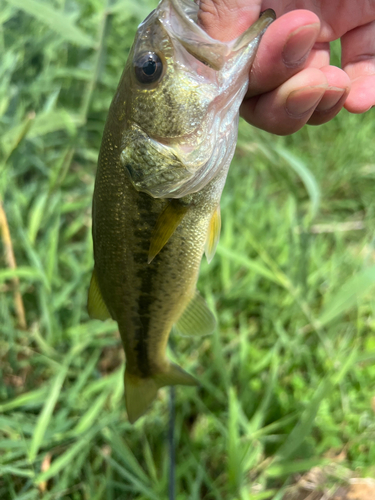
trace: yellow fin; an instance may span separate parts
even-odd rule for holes
[[[220,237],[221,225],[221,220],[220,205],[218,205],[213,215],[209,224],[207,238],[205,246],[205,251],[206,257],[209,263],[210,263],[216,251],[216,248]]]
[[[168,241],[182,220],[188,210],[188,205],[184,205],[177,200],[173,200],[168,203],[163,211],[160,215],[156,223],[151,239],[148,257],[148,262],[149,264],[165,245]]]
[[[198,382],[195,377],[194,377],[185,371],[180,367],[174,363],[170,363],[167,372],[161,372],[153,376],[158,385],[161,387],[169,385],[186,385],[191,386],[198,385]]]
[[[145,413],[153,401],[156,397],[159,386],[153,378],[143,378],[131,375],[125,370],[125,398],[127,411],[129,420],[132,424]]]
[[[147,378],[143,378],[129,374],[126,370],[124,379],[125,383],[125,398],[127,411],[129,420],[132,424],[146,412],[156,397],[158,389],[167,385],[198,385],[197,380],[192,376],[175,364],[171,363],[168,368],[168,372],[161,372]]]
[[[176,332],[184,336],[204,336],[212,334],[216,326],[216,321],[215,317],[208,307],[207,303],[197,290],[175,325]]]
[[[90,318],[104,321],[105,320],[111,318],[111,316],[103,299],[98,283],[95,268],[94,268],[90,284],[88,295],[88,299],[87,308]]]

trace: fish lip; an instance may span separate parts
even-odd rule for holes
[[[268,25],[275,19],[275,14],[272,9],[268,9],[261,14],[260,19],[263,19],[264,29],[260,32],[256,31],[259,27],[259,24],[255,23],[246,30],[238,37],[228,42],[224,42],[211,38],[198,23],[198,5],[190,0],[162,0],[156,10],[156,15],[166,31],[171,37],[176,39],[186,50],[198,60],[217,71],[222,70],[228,61],[243,48],[249,45],[254,40],[263,34]],[[255,31],[251,31],[254,25]]]
[[[209,37],[205,31],[198,25],[198,5],[194,2],[189,1],[189,4],[187,4],[183,1],[173,0],[163,0],[156,9],[159,21],[164,25],[171,26],[171,16],[175,13],[180,20],[182,20],[189,29],[195,32],[199,32],[205,37]],[[195,15],[188,14],[189,8],[191,6],[195,13]]]
[[[212,38],[199,26],[197,21],[198,5],[190,0],[163,0],[156,9],[156,14],[160,22],[171,37],[178,40],[186,50],[198,60],[209,66],[215,70],[220,70],[224,65],[231,52],[231,42],[228,43],[219,41]]]
[[[174,12],[184,24],[184,26],[188,31],[189,36],[191,32],[201,37],[201,42],[204,42],[222,46],[223,50],[229,51],[229,46],[232,42],[221,42],[211,37],[198,23],[198,14],[199,8],[198,4],[189,0],[163,0],[157,8],[159,21],[165,26],[167,30],[171,30],[175,34],[181,35],[176,30],[176,28],[173,24],[171,18]]]

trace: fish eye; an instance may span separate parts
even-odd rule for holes
[[[162,73],[163,69],[163,64],[159,56],[154,52],[147,52],[140,55],[134,62],[135,75],[138,81],[143,84],[148,84],[155,83],[160,77]]]

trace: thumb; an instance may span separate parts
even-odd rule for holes
[[[199,6],[198,19],[199,25],[213,38],[222,41],[229,41],[236,38],[258,19],[261,8],[262,0],[196,0]]]

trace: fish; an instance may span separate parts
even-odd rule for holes
[[[235,40],[225,43],[213,39],[198,25],[198,5],[189,0],[163,0],[140,25],[108,113],[99,154],[92,206],[92,231],[94,254],[94,267],[88,294],[88,312],[91,318],[103,320],[111,318],[117,322],[126,356],[126,367],[124,375],[125,401],[129,420],[132,424],[145,413],[156,397],[159,388],[169,385],[198,385],[197,379],[167,358],[166,351],[169,336],[173,325],[181,334],[204,335],[212,333],[216,326],[216,320],[203,298],[195,289],[203,253],[212,260],[219,239],[221,223],[220,200],[236,144],[240,104],[248,88],[248,75],[262,35],[275,17],[273,10],[266,10],[253,25]]]

